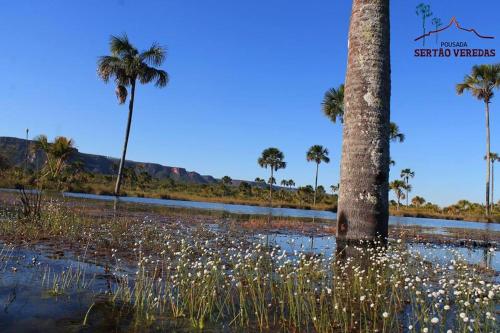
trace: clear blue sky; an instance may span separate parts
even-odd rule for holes
[[[223,1],[219,0],[201,1],[184,0],[170,1],[20,1],[0,0],[0,73],[0,135],[22,137],[27,126],[33,135],[44,133],[51,138],[57,135],[73,137],[80,151],[115,156],[120,154],[128,108],[117,105],[112,84],[105,85],[96,75],[97,56],[108,54],[108,35],[126,32],[138,48],[147,48],[154,40],[167,46],[169,54],[164,66],[171,76],[171,82],[165,90],[143,85],[138,88],[128,156],[132,160],[157,162],[220,177],[226,175],[241,179],[268,178],[267,171],[258,167],[256,160],[263,149],[274,145],[285,153],[288,168],[277,173],[277,179],[293,178],[299,186],[313,183],[315,166],[305,161],[305,152],[312,144],[322,144],[330,149],[332,162],[320,167],[320,183],[326,186],[338,182],[341,144],[341,126],[330,123],[319,110],[324,91],[343,82],[345,76],[348,26],[351,1]],[[454,87],[474,64],[499,62],[499,58],[415,59],[412,51],[418,44],[412,40],[421,33],[421,22],[414,12],[419,1],[392,1],[391,5],[392,43],[392,118],[408,138],[403,144],[392,144],[392,156],[397,164],[391,171],[391,179],[398,177],[401,168],[410,167],[416,172],[413,195],[420,195],[437,204],[449,204],[463,198],[480,202],[484,200],[485,152],[484,107],[470,96],[456,96]],[[455,15],[464,26],[498,37],[492,41],[478,40],[467,34],[449,30],[440,36],[443,40],[467,40],[474,47],[500,48],[499,0],[460,1],[452,0],[429,1],[433,12],[446,23]],[[496,97],[491,109],[492,151],[500,151],[500,98]]]

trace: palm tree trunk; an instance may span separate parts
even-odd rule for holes
[[[406,188],[407,186],[406,191],[406,205],[408,208],[409,204],[409,191],[408,187],[409,183],[409,179],[410,178],[406,177]]]
[[[486,102],[486,156],[487,169],[486,180],[486,215],[489,215],[490,211],[489,193],[490,187],[490,136],[489,115],[489,102]]]
[[[495,207],[494,196],[494,163],[491,163],[491,211],[493,211]]]
[[[319,167],[319,163],[317,163],[316,173],[315,178],[315,186],[314,193],[313,204],[313,208],[314,208],[316,203],[317,187],[318,175]]]
[[[131,97],[129,103],[129,110],[126,130],[125,135],[125,139],[122,154],[122,159],[121,157],[118,173],[114,194],[117,196],[119,195],[123,173],[124,166],[126,157],[126,154],[131,124],[133,112],[133,108],[135,95],[135,80],[133,80],[131,84]]]
[[[345,107],[340,181],[339,206],[337,222],[337,240],[344,241],[367,239],[373,239],[380,235],[383,239],[387,238],[389,209],[388,201],[390,110],[391,81],[390,74],[390,39],[389,0],[353,0],[349,37],[348,64],[345,89]]]
[[[272,209],[272,188],[273,172],[273,168],[271,165],[271,177],[269,181],[270,183],[270,190],[269,201],[269,205]]]

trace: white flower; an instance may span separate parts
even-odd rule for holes
[[[431,323],[434,324],[438,323],[439,321],[440,320],[436,317],[434,317],[431,319]]]
[[[382,316],[385,318],[386,318],[390,315],[386,312],[383,312]]]

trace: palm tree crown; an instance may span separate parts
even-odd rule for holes
[[[107,83],[110,79],[114,79],[117,86],[116,93],[120,104],[125,103],[128,93],[126,87],[134,85],[137,79],[142,84],[154,82],[156,87],[165,87],[169,80],[167,72],[151,66],[160,66],[166,58],[166,53],[163,47],[155,43],[147,50],[140,52],[131,44],[126,34],[119,36],[111,36],[110,41],[110,47],[111,55],[100,57],[98,61],[98,74],[103,81]]]
[[[264,150],[258,160],[259,165],[264,168],[268,168],[269,167],[275,171],[286,168],[286,163],[284,160],[284,154],[277,148],[272,147]]]
[[[486,103],[490,103],[494,95],[493,90],[496,88],[500,87],[500,64],[494,64],[492,65],[479,65],[473,66],[471,74],[465,76],[464,81],[456,85],[457,94],[461,95],[466,91],[470,91],[472,95],[478,99],[483,101]]]
[[[330,161],[329,157],[328,156],[329,152],[328,149],[320,145],[312,145],[308,151],[307,150],[306,158],[308,162],[313,161],[319,164],[322,162],[329,163]]]
[[[270,167],[269,190],[269,205],[272,206],[272,195],[273,181],[275,182],[274,175],[273,177],[273,172],[282,169],[286,168],[286,163],[284,160],[284,155],[278,148],[271,147],[264,150],[261,155],[258,159],[258,163],[261,167],[266,168]]]
[[[390,139],[391,141],[400,142],[404,142],[405,138],[405,135],[399,131],[399,127],[396,123],[392,122],[390,124]]]
[[[324,113],[332,122],[336,123],[337,117],[341,123],[343,123],[344,107],[344,84],[341,84],[337,89],[331,88],[327,91],[325,93],[322,104],[322,109]]]
[[[415,172],[408,168],[401,170],[400,177],[404,179],[407,183],[409,179],[409,178],[413,178],[415,176]]]

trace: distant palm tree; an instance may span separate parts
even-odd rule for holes
[[[288,182],[288,186],[291,188],[295,186],[296,185],[293,179],[289,179]]]
[[[409,206],[409,201],[408,203],[409,197],[409,193],[408,193],[410,189],[409,185],[409,179],[414,177],[415,176],[415,172],[408,168],[401,170],[400,176],[404,181],[406,185],[406,206]]]
[[[332,192],[332,194],[334,194],[338,192],[340,187],[338,183],[337,185],[331,185],[330,188]]]
[[[486,199],[486,215],[489,215],[490,209],[489,201],[490,179],[490,136],[489,113],[489,105],[494,95],[493,90],[500,87],[500,64],[493,64],[491,65],[479,65],[473,66],[471,74],[465,76],[464,81],[456,85],[456,90],[459,95],[463,94],[464,91],[470,91],[473,96],[485,103],[486,121],[486,160],[487,164],[486,185],[486,191],[485,195]]]
[[[344,84],[341,84],[337,89],[331,88],[325,92],[322,104],[322,109],[325,115],[334,123],[336,123],[337,117],[341,123],[343,123],[344,109]]]
[[[258,164],[262,167],[267,169],[269,166],[270,170],[270,180],[274,179],[273,175],[275,171],[286,168],[286,163],[284,160],[284,155],[278,148],[271,147],[264,150],[261,155],[258,159]],[[272,206],[272,182],[270,182],[269,187],[269,202],[271,208]]]
[[[221,180],[224,185],[230,185],[232,184],[232,180],[231,177],[227,176],[223,176]]]
[[[315,184],[314,190],[313,207],[315,206],[317,193],[317,184],[318,178],[319,164],[322,162],[327,163],[331,162],[328,156],[329,153],[328,149],[320,145],[314,145],[309,148],[309,149],[306,154],[306,158],[308,162],[312,161],[316,163]]]
[[[254,181],[257,183],[265,183],[265,180],[259,177],[256,177]]]
[[[393,190],[396,196],[397,200],[397,208],[399,211],[400,204],[401,199],[405,199],[405,195],[404,191],[409,189],[407,185],[406,185],[404,181],[398,180],[393,180],[389,185],[390,189]]]
[[[280,183],[282,185],[280,186],[287,187],[289,186],[288,180],[283,179]]]
[[[494,153],[490,152],[491,173],[491,203],[490,201],[491,207],[491,209],[492,211],[495,205],[494,198],[494,163],[496,162],[500,162],[500,156],[496,153]],[[486,160],[487,159],[487,155],[483,158]]]
[[[389,205],[388,198],[389,158],[389,127],[391,84],[390,55],[390,27],[389,0],[366,1],[362,0],[353,0],[349,30],[348,61],[346,74],[344,103],[345,107],[342,147],[340,190],[337,219],[337,244],[352,240],[381,238],[385,240],[388,230]]]
[[[98,61],[98,73],[102,80],[107,83],[110,79],[114,79],[117,86],[116,90],[116,94],[120,104],[125,103],[128,94],[127,87],[130,87],[131,93],[129,104],[129,110],[124,143],[115,190],[115,195],[119,195],[120,188],[122,179],[131,124],[135,97],[135,89],[137,80],[143,85],[154,81],[156,87],[165,87],[169,80],[168,74],[164,70],[158,69],[152,66],[160,66],[166,58],[166,53],[163,47],[154,42],[148,50],[140,52],[131,44],[126,34],[119,36],[110,36],[110,45],[111,55],[100,57]]]
[[[419,207],[425,204],[426,200],[422,197],[418,196],[414,196],[411,201],[414,206]]]

